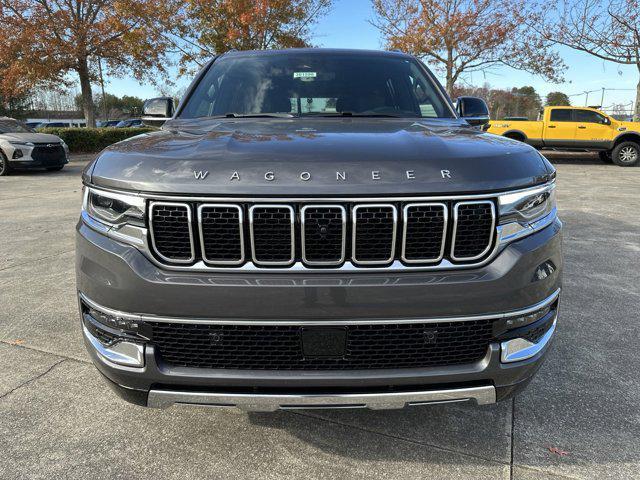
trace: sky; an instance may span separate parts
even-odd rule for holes
[[[600,60],[590,55],[562,47],[558,51],[568,67],[564,74],[565,84],[552,84],[539,77],[503,66],[495,68],[488,72],[477,72],[464,77],[465,84],[480,86],[487,82],[492,88],[507,88],[527,86],[533,86],[543,99],[550,91],[560,91],[571,95],[572,105],[585,105],[588,97],[582,92],[589,91],[597,91],[589,94],[588,105],[600,105],[602,95],[601,88],[629,90],[606,90],[603,106],[609,106],[614,103],[629,104],[634,100],[636,87],[638,80],[638,72],[635,66],[621,65]],[[384,45],[377,29],[368,22],[375,16],[370,0],[334,0],[333,8],[327,16],[321,18],[314,29],[313,43],[318,46],[338,48],[383,49]],[[138,84],[134,79],[110,79],[105,90],[116,95],[133,95],[143,98],[150,98],[158,95],[157,89],[147,84]],[[175,78],[177,88],[185,87],[190,83],[191,77]]]

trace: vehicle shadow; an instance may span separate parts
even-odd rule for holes
[[[553,164],[571,164],[594,165],[608,166],[615,167],[613,164],[607,164],[600,160],[597,153],[583,152],[566,152],[544,151],[540,152]]]

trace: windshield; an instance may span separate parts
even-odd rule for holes
[[[0,134],[9,133],[32,133],[33,131],[26,126],[14,120],[10,119],[0,119]]]
[[[225,56],[215,61],[198,85],[180,114],[180,118],[257,115],[298,116],[335,116],[339,115],[450,118],[454,116],[437,87],[416,61],[405,57],[359,54],[306,53],[259,54]]]

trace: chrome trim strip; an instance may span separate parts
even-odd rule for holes
[[[508,190],[477,194],[445,194],[432,196],[426,195],[401,196],[385,195],[379,195],[375,197],[342,196],[334,197],[283,197],[279,196],[265,197],[219,196],[154,194],[145,192],[135,192],[113,188],[88,186],[97,190],[101,190],[122,193],[129,195],[138,196],[152,200],[199,202],[209,203],[213,202],[226,203],[262,203],[285,203],[289,202],[302,203],[353,203],[380,202],[382,196],[386,200],[396,202],[421,202],[444,201],[478,200],[496,198],[500,195],[533,191],[547,185],[555,183],[554,180],[539,185],[513,190]]]
[[[184,405],[202,405],[227,408],[238,408],[244,411],[271,412],[284,409],[359,408],[367,408],[375,410],[400,409],[407,406],[438,403],[459,402],[473,400],[479,405],[496,404],[496,392],[493,386],[474,387],[404,392],[365,393],[357,394],[281,394],[193,392],[168,390],[150,390],[147,402],[147,407],[158,408],[168,408],[175,404]]]
[[[208,203],[199,205],[197,211],[197,218],[201,251],[202,257],[206,264],[217,265],[239,265],[245,262],[244,232],[243,225],[244,225],[243,210],[241,206],[233,204],[216,204]],[[240,260],[211,260],[206,257],[204,242],[204,235],[202,225],[202,210],[206,208],[236,208],[238,211],[239,222],[240,254]]]
[[[302,207],[300,216],[301,220],[301,228],[300,230],[301,234],[302,260],[304,264],[317,266],[340,265],[345,261],[346,255],[346,228],[347,216],[345,206],[334,204],[335,205],[325,204],[314,205],[306,205]],[[340,258],[336,261],[310,261],[306,259],[305,236],[306,238],[305,229],[305,213],[308,208],[322,209],[337,208],[341,210],[342,216],[342,245]]]
[[[495,241],[496,234],[495,230],[496,226],[496,211],[494,203],[491,201],[465,201],[461,202],[457,202],[454,206],[453,211],[453,230],[451,238],[451,245],[450,256],[453,261],[473,261],[481,258],[488,253]],[[492,235],[490,241],[485,249],[478,255],[470,257],[455,257],[455,249],[458,220],[458,210],[461,205],[475,205],[477,204],[489,204],[491,208],[492,219],[491,228]]]
[[[354,206],[352,210],[352,252],[351,259],[354,264],[359,265],[386,265],[392,262],[395,257],[397,232],[398,216],[397,209],[395,205],[387,203],[378,203],[374,204],[362,204]],[[384,260],[357,260],[356,251],[356,242],[357,224],[356,213],[361,208],[388,208],[392,210],[393,214],[393,225],[392,240],[390,252],[390,256]]]
[[[128,320],[171,323],[226,325],[284,325],[288,326],[295,325],[307,326],[316,325],[332,326],[341,325],[367,325],[390,324],[434,323],[453,322],[460,322],[491,319],[497,320],[514,317],[524,316],[544,308],[556,301],[562,289],[558,289],[549,296],[536,304],[525,308],[508,312],[466,316],[446,317],[388,319],[310,320],[283,320],[213,319],[199,318],[167,317],[144,314],[136,314],[124,312],[101,306],[79,292],[80,299],[89,307],[111,316],[121,317]]]
[[[191,208],[189,204],[177,202],[150,202],[149,211],[149,226],[152,246],[155,253],[161,258],[167,262],[172,263],[177,263],[181,264],[192,263],[195,259],[195,250],[193,234],[193,226]],[[158,250],[155,243],[155,235],[153,229],[153,208],[158,205],[185,207],[187,212],[187,218],[189,230],[190,248],[191,255],[189,259],[172,259],[161,254]]]
[[[406,204],[403,209],[403,233],[401,251],[401,257],[402,261],[409,264],[424,263],[432,263],[441,261],[444,257],[445,246],[447,237],[448,215],[448,209],[445,203],[427,202],[425,203],[416,203]],[[408,222],[408,212],[410,208],[421,206],[440,206],[443,210],[444,221],[440,253],[438,257],[430,259],[426,258],[418,259],[406,259],[406,245]]]
[[[104,360],[118,365],[122,365],[130,367],[144,367],[144,345],[123,341],[121,341],[109,347],[105,347],[98,339],[89,332],[85,325],[82,326],[84,336],[96,351]]]
[[[292,206],[283,204],[262,204],[258,205],[254,205],[249,208],[249,222],[252,260],[256,265],[275,266],[289,266],[295,262],[295,213]],[[290,260],[286,261],[261,261],[257,259],[255,250],[254,227],[253,217],[255,208],[266,209],[288,209],[290,213],[290,222],[291,250]]]
[[[502,342],[501,343],[501,363],[511,363],[529,359],[536,355],[545,348],[550,341],[556,329],[557,321],[557,313],[551,326],[540,340],[536,343],[531,342],[523,338],[517,338]]]

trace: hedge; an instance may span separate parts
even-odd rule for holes
[[[98,152],[110,145],[128,138],[155,130],[152,128],[41,128],[38,132],[56,135],[62,139],[68,146],[72,153],[93,153]]]

